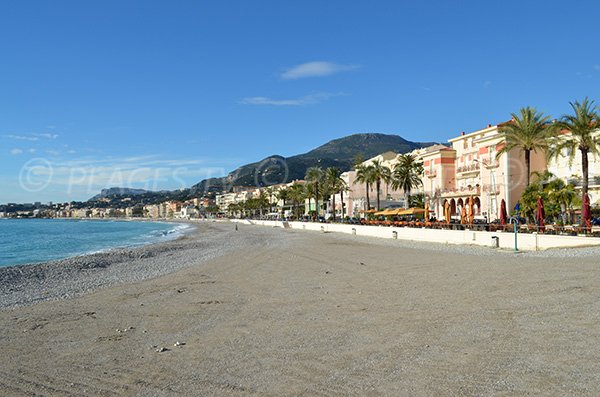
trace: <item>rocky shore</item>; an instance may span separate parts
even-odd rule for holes
[[[74,257],[37,264],[6,267],[0,267],[0,308],[33,303],[33,302],[78,296],[98,288],[106,287],[120,283],[131,283],[161,276],[215,257],[229,251],[246,247],[251,241],[237,240],[232,244],[223,244],[234,229],[233,225],[229,227],[207,221],[193,223],[194,227],[184,236],[176,240],[164,242],[133,248],[114,249],[106,252]]]
[[[488,248],[362,238],[350,235],[242,225],[202,222],[194,234],[169,243],[2,272],[2,296],[4,308],[0,308],[0,347],[3,353],[0,386],[3,395],[102,396],[300,396],[382,396],[397,395],[450,396],[599,395],[600,272],[595,248],[520,254]]]

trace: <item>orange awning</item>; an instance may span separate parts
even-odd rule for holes
[[[413,207],[408,209],[401,210],[395,215],[401,215],[399,216],[406,215],[412,215],[421,214],[425,213],[425,210],[426,209]]]

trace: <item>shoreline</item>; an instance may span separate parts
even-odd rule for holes
[[[164,235],[165,239],[158,239],[154,241],[148,241],[136,244],[116,245],[90,251],[75,253],[64,257],[44,260],[37,262],[29,262],[5,265],[0,265],[0,269],[13,267],[42,265],[51,262],[57,262],[96,254],[107,253],[114,250],[127,249],[132,249],[141,248],[150,245],[162,243],[176,240],[194,232],[197,223],[189,222],[174,222],[170,221],[156,220],[156,222],[175,226],[181,224],[189,225],[189,228],[183,229],[180,231],[180,235],[169,237],[169,233]],[[115,218],[113,219],[90,219],[89,221],[118,222],[146,222],[149,220],[141,219],[134,219],[128,220]],[[42,220],[54,219],[52,220],[75,222],[88,221],[87,219],[66,219],[44,218],[38,218]]]
[[[70,274],[50,273],[36,283],[64,292],[64,284],[79,283],[79,277],[114,281],[86,293],[0,309],[0,329],[4,357],[0,389],[16,395],[50,394],[61,396],[83,395],[230,396],[265,395],[530,395],[598,395],[598,342],[600,273],[596,260],[573,257],[557,257],[544,252],[515,255],[488,248],[403,241],[321,232],[239,225],[217,222],[200,223],[197,234],[165,244],[162,251],[123,255],[122,262],[104,267],[96,260]]]
[[[0,309],[32,304],[42,301],[69,298],[84,295],[97,289],[130,282],[136,282],[172,273],[194,264],[192,253],[196,255],[197,261],[206,260],[218,255],[215,245],[216,235],[211,236],[209,232],[211,228],[209,223],[176,222],[189,224],[191,226],[183,235],[169,240],[152,242],[138,246],[113,247],[99,252],[83,254],[44,262],[0,267]],[[199,252],[201,248],[206,248],[206,252]]]

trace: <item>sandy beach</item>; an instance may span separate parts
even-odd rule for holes
[[[2,351],[0,370],[0,394],[8,396],[206,396],[283,396],[402,396],[571,395],[596,396],[600,394],[600,272],[597,251],[584,250],[521,254],[484,248],[449,246],[363,238],[331,233],[306,232],[245,225],[206,222],[199,224],[197,232],[175,242],[41,266],[22,272],[12,269],[0,271],[0,347]]]

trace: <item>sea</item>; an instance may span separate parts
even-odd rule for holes
[[[183,234],[192,227],[186,224],[148,221],[83,220],[31,219],[0,219],[0,267],[38,263],[80,255],[106,251],[115,248],[138,246],[175,239]]]

